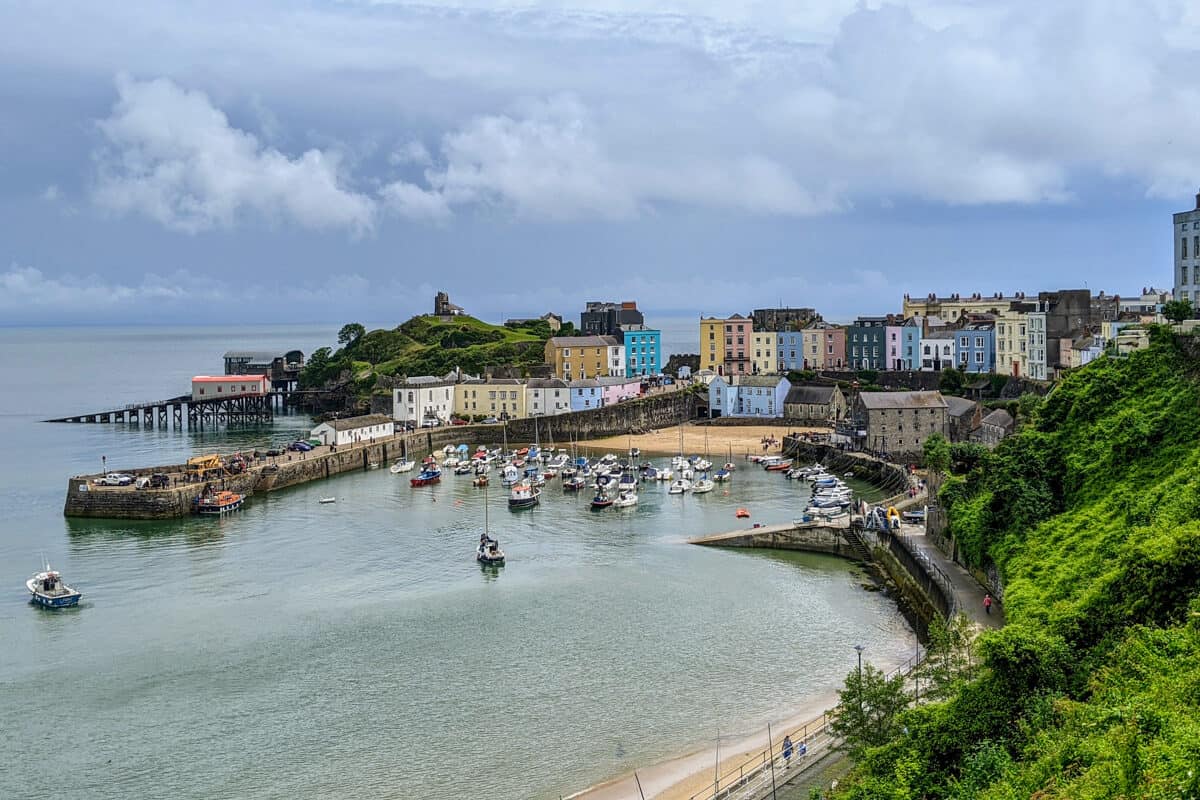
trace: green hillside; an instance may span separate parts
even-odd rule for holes
[[[906,711],[904,735],[868,753],[838,796],[860,798],[1200,798],[1200,396],[1196,381],[1197,363],[1164,327],[1153,332],[1151,349],[1122,359],[1102,359],[1069,375],[1043,402],[1032,404],[1026,426],[966,474],[949,479],[941,492],[954,536],[976,568],[997,567],[1003,577],[1007,627],[983,636],[978,649],[985,668],[960,683],[950,700]]]
[[[443,318],[434,316],[416,316],[396,328],[367,331],[360,325],[352,323],[344,326],[339,335],[340,348],[334,351],[324,347],[311,355],[302,373],[302,387],[320,387],[350,378],[361,392],[370,392],[379,376],[443,375],[457,367],[469,373],[480,373],[485,367],[534,365],[543,363],[544,346],[551,333],[548,324],[540,321],[512,327],[492,325],[469,316]],[[561,335],[571,335],[573,331],[567,322]]]

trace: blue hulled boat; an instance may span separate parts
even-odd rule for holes
[[[76,606],[81,598],[81,593],[65,584],[58,572],[50,569],[47,564],[46,570],[35,574],[26,581],[26,585],[31,594],[31,602],[37,605],[48,608],[63,608]]]

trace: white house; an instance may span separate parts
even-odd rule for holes
[[[407,379],[393,390],[393,418],[400,422],[410,422],[420,426],[424,421],[436,419],[443,423],[448,423],[454,410],[454,382],[446,379],[432,376],[420,376]]]
[[[318,439],[325,445],[349,445],[394,436],[394,420],[382,414],[366,415],[332,420],[317,426],[310,432],[310,437]]]
[[[953,369],[955,364],[955,332],[949,328],[936,331],[931,331],[919,339],[920,371],[937,371]]]
[[[571,412],[570,388],[565,381],[558,379],[530,379],[526,384],[526,412],[529,417],[556,415]]]
[[[195,376],[192,380],[192,399],[198,401],[249,395],[264,395],[270,392],[270,381],[265,375],[225,375],[221,376]]]

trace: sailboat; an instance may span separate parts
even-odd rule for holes
[[[708,427],[705,425],[704,432],[704,457],[696,461],[693,468],[698,472],[707,472],[712,466],[711,462],[708,459],[709,454],[708,449]]]
[[[476,554],[477,562],[484,566],[503,566],[505,562],[505,554],[500,548],[498,540],[490,536],[488,521],[488,513],[487,492],[485,483],[484,502],[484,510],[485,524],[484,531],[481,535]]]

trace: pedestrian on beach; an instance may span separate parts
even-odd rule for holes
[[[782,754],[785,761],[785,767],[790,766],[790,761],[793,751],[793,745],[789,735],[785,735],[782,745]]]
[[[990,594],[985,594],[983,602],[986,614],[990,615],[993,601]]]

